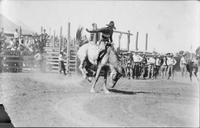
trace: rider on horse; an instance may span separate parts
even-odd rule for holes
[[[106,25],[108,26],[106,27],[94,30],[90,30],[86,29],[87,32],[92,33],[97,33],[101,32],[102,34],[102,40],[101,38],[100,43],[103,42],[105,43],[105,50],[100,51],[98,59],[98,62],[101,60],[107,51],[108,46],[111,46],[113,41],[112,37],[113,33],[113,30],[116,29],[114,23],[114,21],[110,21],[110,23]]]

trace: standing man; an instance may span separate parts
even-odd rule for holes
[[[147,78],[149,78],[153,79],[154,73],[155,61],[154,57],[149,57],[147,61],[148,67],[148,74]]]
[[[139,55],[137,54],[139,53],[134,53],[133,56],[133,60],[134,64],[133,69],[133,77],[132,75],[133,79],[135,77],[137,80],[139,78],[141,74],[140,73],[140,63],[141,63],[143,58]]]
[[[14,41],[15,49],[17,49],[18,48],[20,35],[17,28],[16,30],[15,28],[14,37]]]
[[[43,60],[43,57],[41,52],[39,50],[35,55],[34,57],[36,61],[36,66],[41,72],[42,70],[42,66],[43,62],[42,64]]]
[[[185,77],[187,72],[186,64],[187,64],[185,57],[185,54],[183,54],[180,60],[180,68],[182,77]]]
[[[198,68],[198,56],[197,55],[193,58],[192,62],[193,60],[194,73],[194,74],[197,78]]]
[[[60,52],[59,57],[59,70],[60,68],[59,72],[61,73],[63,70],[64,75],[66,75],[66,71],[64,61],[65,60],[64,57],[64,53],[62,52]]]
[[[167,58],[168,69],[167,70],[168,79],[170,79],[171,76],[173,79],[174,75],[174,71],[173,68],[176,63],[177,63],[174,57],[173,58],[173,54],[169,54]]]
[[[145,79],[144,74],[145,76],[145,71],[147,63],[147,59],[145,54],[143,54],[141,64],[141,74],[140,78],[141,78]]]
[[[155,56],[155,77],[156,79],[159,74],[161,63],[161,61],[159,57],[161,56]]]
[[[168,65],[167,64],[167,57],[165,55],[162,60],[161,69],[161,75],[163,79],[166,75]]]

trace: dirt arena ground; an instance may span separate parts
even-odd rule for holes
[[[98,92],[94,94],[89,92],[90,88],[90,84],[79,76],[64,76],[59,74],[47,73],[2,73],[0,76],[0,100],[4,105],[15,127],[37,127],[35,126],[51,127],[55,126],[59,127],[63,126],[67,127],[74,126],[150,126],[168,126],[166,127],[174,126],[178,127],[182,126],[189,127],[199,127],[199,86],[196,80],[192,82],[187,78],[176,77],[175,80],[129,80],[125,78],[120,79],[120,80],[114,89],[110,89],[111,94],[104,94],[101,87],[102,82],[101,78],[96,88]]]

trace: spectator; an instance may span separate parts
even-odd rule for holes
[[[19,43],[19,39],[20,35],[17,28],[16,30],[15,28],[14,37],[14,45],[17,50]]]
[[[155,59],[154,57],[149,57],[147,60],[148,70],[148,74],[147,78],[152,78],[153,80],[154,73]]]
[[[4,32],[4,28],[1,28],[0,35],[0,52],[1,52],[6,39],[5,33]]]
[[[155,77],[156,79],[159,74],[160,67],[161,65],[161,61],[159,57],[160,56],[155,56]]]
[[[188,63],[186,63],[185,54],[183,54],[180,60],[180,68],[182,77],[185,77],[187,72],[186,64]]]
[[[163,79],[166,75],[167,69],[167,57],[165,56],[164,55],[163,60],[161,67],[161,75]]]
[[[40,70],[41,72],[42,70],[42,62],[43,60],[42,53],[38,51],[35,55],[34,57],[36,61],[36,68],[37,66]]]
[[[198,56],[194,57],[192,61],[193,63],[194,70],[194,74],[197,78],[198,68],[198,57],[196,57]]]
[[[174,76],[173,66],[177,63],[173,56],[173,54],[169,54],[167,58],[167,63],[168,67],[167,71],[168,77],[169,80],[172,75],[172,79]]]

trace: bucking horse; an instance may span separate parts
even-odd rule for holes
[[[111,86],[113,89],[117,82],[123,74],[123,69],[120,64],[118,56],[113,46],[105,46],[107,45],[103,42],[102,41],[100,45],[97,45],[91,42],[88,43],[83,45],[78,49],[77,55],[80,60],[80,64],[79,68],[84,78],[90,81],[90,76],[92,76],[94,78],[92,82],[92,86],[90,92],[94,93],[95,91],[95,86],[100,76],[101,71],[103,71],[104,81],[103,89],[105,93],[109,93],[109,91],[106,86],[107,86],[107,78],[109,71],[110,73]],[[102,56],[102,57],[99,61],[99,53],[103,50],[101,49],[105,50],[106,48],[106,50]],[[88,75],[91,74],[92,72],[92,75]]]

